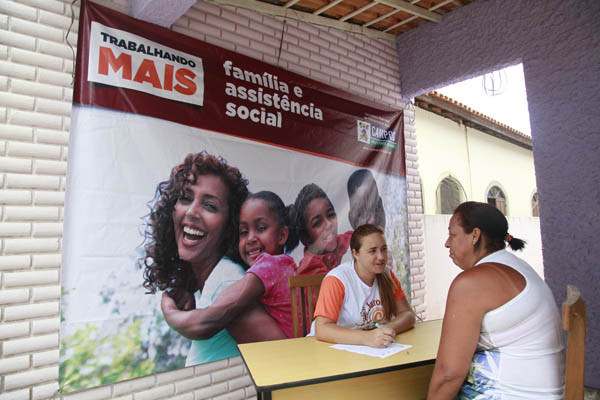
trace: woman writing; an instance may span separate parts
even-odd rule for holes
[[[457,207],[450,221],[448,238],[445,244],[454,263],[463,270],[452,283],[448,295],[438,355],[429,388],[428,399],[520,398],[561,399],[563,395],[563,347],[560,317],[552,293],[546,284],[526,262],[505,250],[506,242],[514,250],[523,249],[524,242],[508,234],[507,220],[498,209],[486,203],[466,202]]]
[[[322,283],[315,311],[315,320],[312,331],[319,340],[336,343],[367,345],[373,347],[385,347],[394,341],[396,334],[412,328],[415,322],[415,316],[394,273],[387,266],[388,250],[382,229],[373,224],[360,225],[353,233],[350,242],[353,260],[340,265],[329,272]]]
[[[247,183],[238,169],[230,166],[222,159],[202,152],[188,155],[183,163],[173,168],[169,180],[159,183],[149,219],[145,247],[146,255],[140,262],[144,270],[144,287],[153,293],[157,290],[167,290],[182,309],[208,307],[222,290],[242,277],[245,271],[240,265],[236,242],[240,208],[248,193]],[[269,316],[259,304],[255,304],[225,330],[221,330],[209,339],[194,340],[186,361],[187,366],[231,357],[239,354],[231,333],[238,342],[265,340],[284,337],[276,322]],[[190,302],[188,293],[196,293],[197,299]],[[280,333],[274,337],[272,332]]]

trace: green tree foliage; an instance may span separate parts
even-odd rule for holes
[[[91,322],[61,340],[59,375],[59,383],[62,393],[85,389],[160,372],[184,367],[190,342],[168,327],[159,309],[153,309],[152,315],[143,317],[139,316],[129,316],[120,323],[117,331],[104,332],[101,328]],[[118,319],[122,319],[118,306],[112,308],[112,314]]]
[[[143,345],[143,339],[140,329],[142,320],[138,318],[132,323],[125,325],[116,335],[102,336],[97,327],[90,324],[66,338],[61,345],[64,350],[66,341],[70,344],[59,369],[61,391],[66,392],[78,390],[142,376],[155,372],[156,366],[154,362],[148,358],[147,353],[141,352]]]

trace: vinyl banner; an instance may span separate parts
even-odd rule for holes
[[[236,343],[293,337],[287,276],[325,272],[351,259],[350,236],[356,227],[369,222],[383,227],[390,251],[387,263],[410,295],[407,210],[402,113],[274,66],[132,18],[90,2],[84,2],[81,9],[65,208],[61,310],[60,385],[63,393],[239,355]],[[366,320],[381,311],[379,303],[364,311]]]

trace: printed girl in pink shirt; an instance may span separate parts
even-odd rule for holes
[[[263,304],[266,310],[279,324],[281,338],[293,336],[291,312],[291,303],[287,281],[288,276],[295,275],[297,267],[293,259],[285,253],[294,249],[298,243],[298,237],[289,231],[288,210],[278,195],[269,191],[262,191],[248,196],[241,209],[240,216],[238,249],[241,257],[250,267],[242,279],[232,284],[222,291],[208,308],[180,311],[169,296],[163,296],[162,307],[165,318],[171,327],[189,339],[203,339],[211,336],[228,325],[235,319],[244,317],[243,311],[251,304],[257,300]]]

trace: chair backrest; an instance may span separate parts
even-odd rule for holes
[[[292,317],[294,332],[294,337],[306,336],[309,332],[314,312],[314,308],[319,292],[320,286],[325,274],[314,274],[310,275],[288,276],[288,286],[290,290],[290,295],[292,306]],[[301,317],[298,312],[300,308]],[[299,296],[297,292],[299,290]]]
[[[565,400],[582,400],[584,397],[584,378],[585,356],[586,316],[585,304],[580,292],[575,286],[568,285],[567,290],[567,299],[562,305],[562,315],[563,329],[567,331],[567,347],[565,377]]]

